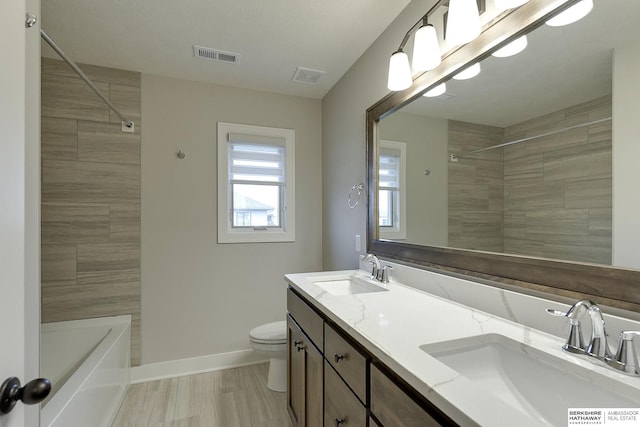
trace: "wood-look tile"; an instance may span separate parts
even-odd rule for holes
[[[131,366],[140,366],[140,317],[139,306],[136,311],[138,312],[126,313],[131,315],[132,319],[131,324]],[[140,304],[138,301],[138,306]]]
[[[133,121],[135,125],[136,132],[139,133],[141,126],[141,91],[140,87],[133,87],[114,84],[109,84],[109,99],[123,116],[128,120]],[[120,124],[122,120],[117,116],[115,112],[110,111],[110,122]]]
[[[64,119],[48,117],[42,117],[41,122],[41,159],[77,160],[77,120],[71,119]]]
[[[105,122],[109,122],[109,107],[81,80],[75,78],[61,77],[42,74],[42,90],[41,112],[42,116],[72,119],[98,121]],[[95,86],[104,94],[108,94],[108,84],[98,82]]]
[[[512,136],[514,135],[523,134],[528,135],[541,133],[541,131],[547,130],[558,122],[559,122],[565,119],[565,114],[564,110],[560,110],[532,119],[510,126],[505,129],[506,135],[510,137],[506,140],[513,140]]]
[[[476,171],[475,161],[465,159],[461,159],[456,163],[450,162],[448,168],[448,184],[457,183],[463,184],[474,182]]]
[[[71,282],[59,282],[51,285],[46,281],[47,285],[42,287],[42,302],[43,310],[47,315],[48,321],[76,320],[80,319],[131,314],[139,310],[139,287],[128,283],[115,283],[108,286],[97,284],[79,284]]]
[[[117,204],[115,203],[110,205],[110,236],[111,242],[140,242],[141,216],[140,204]]]
[[[78,63],[81,70],[94,82],[101,82],[138,87],[140,87],[141,76],[139,72],[130,71]],[[47,58],[41,58],[42,74],[57,76],[74,78],[79,79],[78,75],[62,60]],[[106,97],[109,93],[104,93]]]
[[[505,162],[516,159],[526,156],[526,145],[523,143],[517,143],[503,148],[503,158]]]
[[[43,282],[48,281],[67,281],[76,279],[76,245],[70,245],[65,246],[59,245],[51,246],[47,245],[41,245],[41,279]]]
[[[93,162],[128,164],[136,165],[140,165],[140,134],[121,132],[121,124],[104,123],[80,121],[78,124],[78,160],[82,161]]]
[[[480,184],[449,184],[448,208],[454,210],[460,209],[467,210],[488,210],[489,203],[488,200],[488,186]]]
[[[590,179],[575,181],[570,181],[565,184],[565,207],[570,209],[577,208],[610,208],[612,205],[612,178],[606,178],[604,179]]]
[[[42,201],[47,202],[63,202],[74,203],[81,201],[88,203],[139,203],[140,197],[140,165],[125,165],[108,163],[46,160],[42,162]]]
[[[591,143],[606,142],[610,144],[612,143],[612,121],[608,119],[608,121],[589,126],[588,129],[588,142]]]
[[[612,234],[612,208],[591,208],[589,211],[589,232],[590,236],[602,236],[611,238]]]
[[[550,152],[564,147],[583,144],[587,144],[589,133],[588,127],[582,127],[565,131],[555,134],[538,138],[525,142],[526,150],[527,155],[533,155]]]
[[[99,274],[105,272],[133,271],[140,268],[140,245],[137,243],[103,243],[101,244],[82,244],[78,245],[78,258],[77,265],[78,273],[90,273]]]
[[[573,147],[555,151],[552,153],[545,153],[544,158],[544,181],[575,179],[591,177],[592,178],[610,178],[612,175],[612,156],[611,145],[605,142],[600,142],[578,147]]]
[[[506,211],[515,210],[524,210],[546,208],[562,208],[564,205],[564,186],[562,182],[550,182],[538,183],[540,182],[530,183],[528,182],[523,184],[511,184],[505,185],[505,197],[504,201]]]
[[[588,209],[549,209],[545,210],[527,211],[526,216],[526,230],[527,236],[538,235],[544,235],[545,241],[563,236],[572,236],[568,240],[576,236],[588,236]]]
[[[612,260],[612,256],[610,247],[599,247],[591,245],[580,246],[578,245],[563,245],[559,244],[545,243],[544,252],[545,257],[550,258],[571,261],[586,262],[590,263],[611,265]]]
[[[506,238],[504,241],[504,252],[508,254],[539,257],[544,257],[544,244],[541,242],[525,239]]]
[[[286,394],[274,392],[267,389],[266,384],[268,365],[260,364],[245,367],[131,385],[112,427],[164,427],[168,426],[189,427],[290,427],[286,407]]]
[[[70,317],[74,314],[59,310],[56,303],[59,293],[57,289],[59,287],[63,287],[63,289],[68,289],[76,284],[75,280],[69,280],[65,281],[41,281],[40,310],[41,308],[41,323],[45,323],[70,320],[74,320]]]
[[[41,203],[41,236],[43,245],[54,245],[96,242],[109,242],[109,205],[105,204],[75,203]]]
[[[505,211],[503,214],[503,234],[506,239],[517,239],[521,240],[525,238],[526,234],[526,211],[516,211],[512,210],[510,211]]]
[[[498,237],[502,238],[503,217],[502,212],[485,212],[476,211],[472,212],[466,212],[462,214],[462,229],[463,233],[469,233],[477,237]]]
[[[543,157],[542,153],[537,155],[530,155],[509,160],[504,162],[504,181],[507,182],[522,180],[541,179],[543,177],[544,167]]]
[[[566,109],[566,116],[569,118],[578,115],[587,115],[587,120],[590,121],[612,116],[612,96],[609,94],[577,105]]]

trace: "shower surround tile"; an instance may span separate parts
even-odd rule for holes
[[[132,316],[132,365],[139,365],[140,321],[140,139],[141,130],[140,95],[140,73],[81,64],[80,68],[127,118],[136,124],[135,133],[122,133],[118,116],[111,114],[109,109],[63,61],[42,58],[42,321],[48,322],[127,314]]]

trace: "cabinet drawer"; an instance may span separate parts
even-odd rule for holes
[[[287,310],[309,338],[313,341],[314,345],[322,351],[323,347],[323,319],[305,302],[292,291],[290,287],[287,290]]]
[[[324,375],[324,399],[325,403],[324,414],[324,427],[365,427],[367,422],[367,416],[365,408],[329,364],[325,360]]]
[[[438,427],[442,425],[438,422],[394,383],[373,364],[371,366],[371,413],[386,427]]]
[[[330,325],[325,326],[325,357],[359,398],[362,402],[366,402],[366,358],[347,341],[334,330]]]

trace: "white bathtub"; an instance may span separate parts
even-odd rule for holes
[[[122,402],[130,381],[130,351],[131,321],[130,316],[119,316],[72,321],[41,324],[41,376],[50,379],[53,385],[51,396],[43,404],[41,411],[41,427],[110,427]]]

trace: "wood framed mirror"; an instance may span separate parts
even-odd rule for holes
[[[423,93],[443,82],[447,81],[458,72],[488,57],[495,51],[523,35],[528,34],[542,25],[549,19],[576,4],[579,0],[531,0],[523,6],[502,13],[486,24],[481,35],[470,43],[445,54],[441,65],[436,69],[414,77],[413,85],[405,91],[391,93],[368,109],[366,115],[367,161],[368,190],[367,247],[368,251],[383,257],[405,263],[487,282],[491,284],[521,291],[574,299],[589,298],[600,304],[640,312],[640,258],[637,265],[618,267],[601,263],[551,259],[546,257],[461,248],[459,244],[450,248],[445,244],[431,244],[402,239],[391,240],[380,234],[378,206],[379,202],[379,140],[393,139],[386,135],[380,135],[380,122],[421,97]],[[595,7],[616,7],[606,2],[598,2]],[[631,227],[637,228],[631,219]],[[639,198],[630,194],[628,198]],[[606,28],[607,22],[601,25]]]

